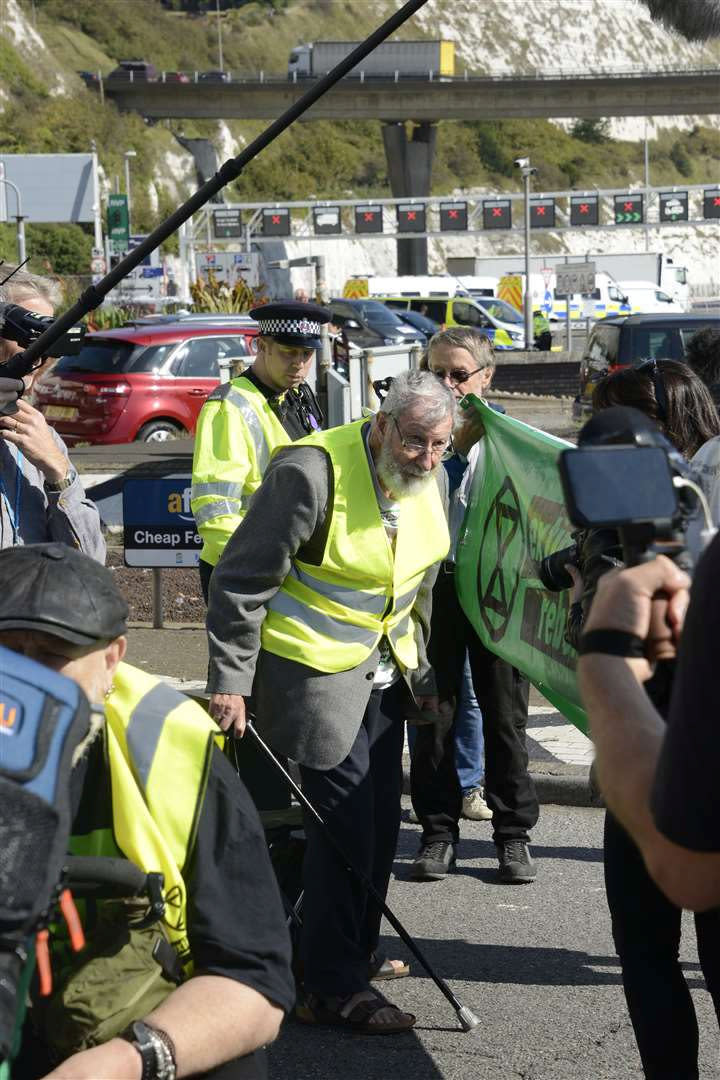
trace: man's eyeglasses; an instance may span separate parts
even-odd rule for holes
[[[654,392],[658,413],[658,417],[661,422],[666,423],[668,418],[668,402],[666,389],[661,369],[656,359],[651,358],[645,360],[634,366],[634,370],[639,373],[650,375],[652,379]]]
[[[394,415],[395,414],[389,413],[395,425],[401,444],[406,452],[412,454],[419,455],[429,451],[433,457],[440,457],[448,450],[451,440],[436,440],[429,443],[417,437],[405,437]]]

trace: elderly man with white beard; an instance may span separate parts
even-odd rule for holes
[[[450,440],[455,414],[454,396],[429,372],[412,371],[395,378],[378,415],[312,435],[276,453],[243,521],[228,544],[212,577],[208,614],[210,712],[224,729],[244,733],[247,697],[252,695],[257,727],[276,751],[299,763],[303,789],[341,847],[385,897],[398,837],[405,716],[420,712],[427,720],[440,715],[435,680],[426,654],[432,588],[439,564],[448,552],[447,482],[440,464]],[[371,986],[370,979],[407,975],[408,967],[377,955],[381,912],[345,867],[311,816],[306,814],[303,920],[299,959],[303,976],[298,1018],[375,1035],[406,1031],[416,1018],[394,1007]]]

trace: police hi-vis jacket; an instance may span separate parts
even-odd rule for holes
[[[261,391],[247,378],[241,376],[216,388],[201,410],[196,430],[191,494],[191,507],[203,544],[200,558],[211,565],[216,565],[228,540],[243,519],[250,499],[259,486],[272,453],[277,447],[289,444],[291,440]]]

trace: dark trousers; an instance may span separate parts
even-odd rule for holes
[[[650,878],[638,848],[615,818],[608,811],[605,821],[604,858],[606,893],[611,916],[614,943],[621,965],[625,996],[645,1075],[650,1080],[697,1080],[698,1028],[692,999],[678,959],[681,930],[681,910],[671,903]],[[694,914],[700,964],[719,1019],[720,1015],[720,911],[715,910]]]
[[[335,768],[323,772],[300,765],[302,789],[352,863],[364,872],[384,899],[387,892],[399,831],[402,778],[403,720],[411,696],[402,679],[386,691],[372,691],[357,737],[347,757]],[[367,986],[370,955],[377,948],[382,913],[354,874],[349,872],[314,818],[303,811],[307,844],[303,869],[304,892],[300,954],[305,989],[323,995],[351,995]]]
[[[527,840],[529,831],[537,822],[539,807],[533,783],[528,771],[528,757],[525,740],[528,711],[529,683],[517,670],[484,647],[461,608],[455,590],[454,575],[440,571],[434,592],[429,656],[435,668],[442,698],[458,697],[466,649],[469,655],[475,693],[482,712],[485,747],[485,796],[493,815],[493,837],[496,842],[509,839]],[[423,843],[435,840],[458,841],[462,796],[454,762],[454,728],[450,728],[443,739],[439,739],[433,726],[419,726],[411,761],[411,793],[413,805],[423,828]]]
[[[202,560],[200,560],[198,564],[198,568],[200,579],[201,588],[206,606],[208,605],[208,601],[210,580],[214,569],[214,566]]]

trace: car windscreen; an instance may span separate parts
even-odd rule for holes
[[[387,325],[395,329],[400,325],[400,321],[395,314],[378,301],[369,301],[358,305],[357,307],[361,320],[374,326]]]
[[[481,306],[494,318],[502,322],[513,324],[523,324],[523,317],[511,304],[499,299],[482,298],[481,302]]]
[[[148,346],[143,344],[137,345],[127,341],[108,340],[103,341],[99,340],[90,340],[85,343],[79,354],[60,358],[53,370],[53,374],[61,374],[65,372],[82,372],[102,374],[127,374],[131,372],[156,372],[161,369],[169,352],[177,345],[171,344]]]

